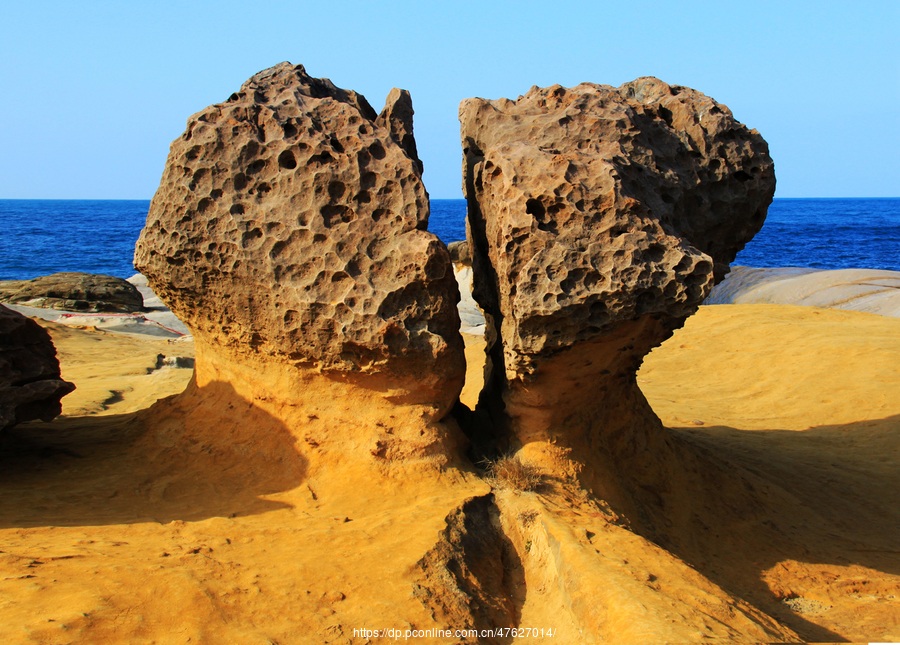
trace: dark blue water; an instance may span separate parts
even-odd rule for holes
[[[763,228],[737,257],[733,264],[757,267],[793,266],[826,269],[853,268],[881,269],[900,271],[900,198],[886,199],[775,199],[770,208]]]
[[[0,200],[0,280],[26,279],[63,271],[73,271],[111,275],[126,278],[135,273],[132,263],[135,243],[145,222],[150,202],[145,200]]]
[[[79,271],[129,277],[135,273],[132,263],[134,245],[146,218],[149,201],[91,200],[0,200],[0,280],[25,279],[62,271]],[[738,256],[735,264],[760,267],[862,268],[900,270],[900,198],[887,199],[776,199],[770,208],[764,228]],[[465,200],[431,200],[430,230],[447,243],[465,238]]]

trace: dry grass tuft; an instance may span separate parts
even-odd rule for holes
[[[541,482],[541,477],[539,469],[532,465],[522,462],[517,456],[507,455],[486,463],[486,479],[494,488],[509,489],[520,491],[534,491]]]

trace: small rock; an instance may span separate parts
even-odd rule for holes
[[[59,363],[56,356],[56,350],[47,331],[31,319],[0,305],[0,431],[17,424],[36,419],[50,421],[61,413],[61,398],[75,389],[74,385],[61,379]]]

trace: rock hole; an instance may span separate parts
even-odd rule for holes
[[[659,106],[658,111],[660,118],[668,124],[671,128],[673,121],[673,114],[670,110],[663,106]]]
[[[386,155],[385,150],[381,143],[376,141],[376,142],[369,146],[368,150],[373,158],[378,159],[383,159]]]
[[[197,206],[197,210],[199,213],[203,213],[213,206],[214,202],[208,198],[204,198],[199,201]]]
[[[199,156],[201,150],[201,146],[196,145],[189,149],[189,150],[186,154],[186,158],[190,161],[196,160]]]
[[[233,179],[233,182],[235,190],[240,191],[245,189],[249,182],[247,176],[242,173],[238,173]]]
[[[240,155],[245,161],[253,157],[258,153],[259,149],[259,144],[255,141],[251,140],[247,142],[247,143],[241,151]]]
[[[699,267],[701,263],[698,264],[694,272],[686,276],[685,282],[689,287],[696,287],[704,284],[709,280],[709,275],[702,271],[697,271],[697,267]]]
[[[740,171],[735,172],[733,176],[741,182],[745,182],[752,179],[752,176],[742,170],[738,170]]]
[[[377,181],[377,175],[372,172],[366,172],[361,175],[360,181],[360,185],[362,189],[368,189],[372,188],[376,185]]]
[[[531,215],[540,222],[546,217],[546,211],[542,203],[536,199],[529,199],[526,203],[526,213]]]
[[[320,212],[322,216],[325,227],[330,228],[340,223],[347,223],[351,221],[355,218],[355,214],[349,207],[342,205],[329,204],[321,208]]]
[[[264,236],[262,232],[259,228],[255,228],[242,234],[242,246],[246,248]]]
[[[340,199],[344,194],[346,186],[342,182],[338,181],[331,181],[328,186],[328,192],[331,199],[336,200]]]
[[[296,158],[291,150],[285,150],[279,155],[278,159],[278,163],[281,168],[291,170],[297,168],[297,163]]]
[[[678,263],[673,267],[673,271],[677,274],[686,271],[690,266],[691,261],[689,256],[682,256]]]
[[[294,124],[288,121],[282,125],[285,138],[292,138],[298,134],[298,129]]]
[[[673,204],[675,200],[674,199],[671,195],[667,193],[663,193],[661,196],[663,202],[667,204]]]
[[[245,213],[245,207],[239,203],[234,203],[231,207],[229,212],[233,215],[239,215]]]
[[[311,156],[307,163],[308,167],[317,164],[325,165],[331,163],[334,159],[330,153],[326,151],[321,152],[321,153]]]
[[[646,257],[652,262],[657,263],[661,262],[665,256],[666,250],[662,245],[654,243],[650,245],[647,249],[646,253]]]
[[[247,174],[253,175],[258,173],[265,168],[267,161],[264,159],[258,159],[253,162],[247,167]]]
[[[277,241],[273,246],[269,253],[270,258],[275,259],[283,252],[287,245],[285,241]]]

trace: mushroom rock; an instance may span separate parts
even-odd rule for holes
[[[605,481],[597,472],[621,467],[625,454],[643,451],[661,426],[636,385],[636,372],[645,354],[672,334],[697,308],[736,255],[761,227],[775,190],[774,168],[763,137],[736,121],[728,108],[689,88],[668,85],[655,78],[641,78],[617,88],[586,83],[573,87],[535,87],[516,100],[467,99],[460,105],[464,190],[468,203],[468,240],[476,276],[475,297],[489,320],[487,385],[480,398],[513,445],[522,444],[523,455],[602,490]],[[616,491],[606,490],[607,497],[615,501]]]
[[[62,379],[54,345],[47,331],[31,319],[0,305],[0,431],[20,423],[37,419],[49,422],[61,413],[61,398],[75,389],[74,385]]]
[[[442,419],[456,401],[464,379],[464,353],[456,304],[460,297],[446,246],[427,230],[429,203],[412,134],[412,105],[407,91],[393,89],[380,116],[360,94],[336,87],[329,80],[310,77],[302,66],[283,63],[254,75],[223,103],[215,104],[190,117],[185,133],[173,142],[163,176],[136,248],[135,265],[154,291],[191,330],[197,343],[195,387],[226,381],[243,398],[267,407],[273,414],[321,421],[331,414],[331,436],[347,433],[367,415],[379,420],[405,406],[410,414],[426,424]],[[433,454],[427,434],[413,422],[405,444],[399,434],[371,439],[368,452],[380,459],[399,453]],[[307,445],[321,447],[323,439],[310,429]],[[365,441],[356,436],[354,446],[363,450]]]

